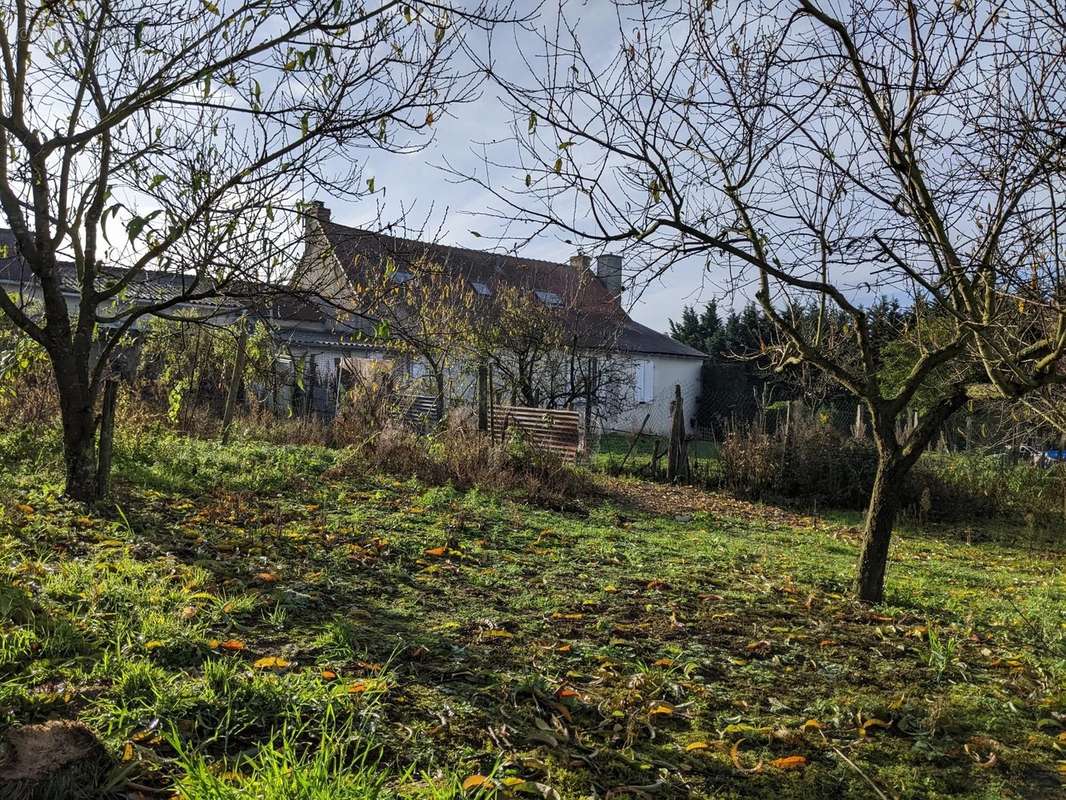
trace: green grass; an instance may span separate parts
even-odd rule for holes
[[[342,451],[238,442],[229,447],[158,433],[125,434],[117,450],[117,506],[92,513],[62,499],[54,435],[36,446],[16,433],[0,435],[0,726],[75,718],[88,724],[105,745],[100,768],[60,796],[98,796],[98,786],[174,789],[181,798],[451,797],[489,791],[531,797],[868,798],[872,782],[891,798],[1021,798],[1061,796],[1066,759],[1066,556],[1050,545],[960,539],[952,529],[905,533],[894,542],[886,606],[865,610],[846,597],[857,545],[847,519],[801,528],[726,511],[659,515],[606,499],[589,499],[584,511],[563,513],[528,506],[518,499],[368,474]],[[785,770],[773,762],[794,755],[807,765]],[[22,786],[22,796],[47,796],[43,788]]]

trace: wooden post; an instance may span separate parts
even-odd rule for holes
[[[241,319],[236,357],[227,394],[222,421],[222,444],[227,444],[236,403],[236,399],[243,373],[245,363],[248,335],[248,326],[245,321]]]
[[[667,478],[670,481],[687,478],[687,465],[683,400],[680,384],[675,384],[675,397],[673,403],[673,417],[668,459]]]
[[[638,431],[634,436],[630,443],[629,447],[618,469],[621,471],[625,466],[636,444],[643,432],[647,423],[650,419],[651,414],[647,413]]]
[[[478,432],[484,432],[488,430],[488,417],[489,409],[488,386],[488,367],[484,363],[478,366],[477,379],[477,396]]]
[[[98,498],[102,499],[106,497],[109,492],[113,450],[115,408],[117,403],[118,381],[113,378],[108,378],[105,383],[102,402],[98,452],[97,473],[96,477]]]
[[[317,380],[317,366],[315,356],[309,353],[307,357],[307,364],[305,377],[306,397],[305,415],[309,417],[313,415],[315,411],[315,392]]]
[[[588,371],[585,382],[585,400],[584,423],[586,442],[591,441],[592,417],[592,410],[595,399],[595,382],[597,378],[598,361],[596,357],[591,357],[588,362]]]

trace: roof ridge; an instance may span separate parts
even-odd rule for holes
[[[463,246],[424,241],[400,236],[336,222],[330,220],[320,221],[337,228],[343,228],[361,234],[374,237],[385,237],[413,245],[428,247],[444,248],[450,250],[481,255],[493,255],[528,263],[537,264],[557,268],[568,269],[572,267],[567,263],[533,258],[511,254],[499,253],[493,250],[486,250]]]

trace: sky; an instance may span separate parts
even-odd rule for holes
[[[497,88],[487,83],[474,103],[454,107],[436,126],[435,137],[423,151],[406,155],[373,152],[364,168],[365,179],[373,178],[376,191],[374,199],[345,200],[323,194],[315,196],[331,209],[333,222],[358,226],[371,226],[378,217],[377,202],[384,202],[382,220],[395,219],[404,214],[441,243],[479,249],[494,249],[492,237],[502,233],[499,223],[484,212],[499,205],[489,193],[472,183],[459,181],[445,170],[445,164],[466,174],[483,170],[483,145],[507,139],[512,121],[501,103]],[[668,331],[668,319],[679,319],[684,304],[700,306],[715,297],[714,280],[695,263],[682,265],[642,288],[638,296],[630,290],[624,300],[633,318],[657,330]],[[606,61],[619,45],[620,37],[612,0],[590,0],[565,3],[568,20],[577,23],[585,49],[593,58],[600,53]],[[577,248],[546,232],[518,250],[524,256],[565,263]],[[520,45],[514,33],[498,37],[494,47],[498,68],[505,74],[521,78],[526,69],[517,52]],[[510,176],[492,176],[503,181]]]

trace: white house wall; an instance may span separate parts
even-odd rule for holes
[[[669,436],[672,428],[672,414],[671,407],[676,385],[681,385],[685,416],[686,430],[691,431],[701,388],[701,361],[697,359],[650,355],[635,357],[635,361],[647,360],[653,362],[653,397],[651,401],[632,404],[629,408],[613,415],[604,421],[604,430],[631,433],[638,432],[646,415],[650,415],[644,429],[645,434],[660,436]]]

